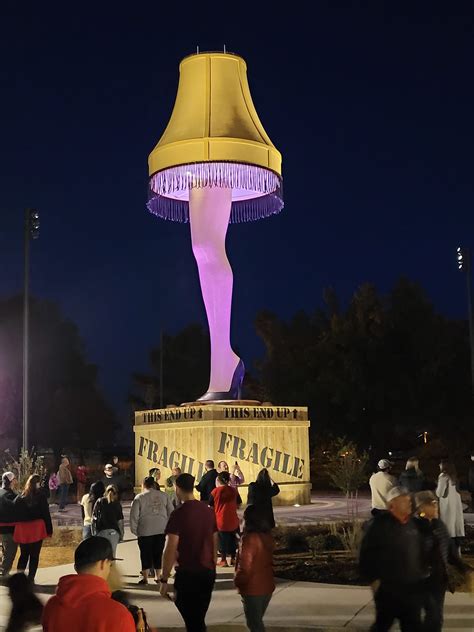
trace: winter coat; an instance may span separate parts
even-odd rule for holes
[[[71,473],[68,465],[61,463],[59,467],[58,474],[59,483],[64,484],[71,485],[73,482],[72,474]]]
[[[124,531],[124,518],[121,503],[117,501],[108,502],[107,498],[103,497],[97,500],[94,506],[92,514],[92,520],[93,534],[96,534],[101,531],[106,530],[116,530],[120,535],[121,539],[123,539]]]
[[[461,497],[454,482],[450,478],[447,474],[441,473],[438,479],[438,483],[436,493],[439,499],[439,506],[440,518],[446,526],[450,537],[464,537],[465,533],[463,511]]]
[[[200,500],[208,503],[212,490],[216,487],[217,469],[211,469],[204,474],[196,488],[197,491],[200,492]]]
[[[421,535],[422,541],[422,553],[427,575],[434,586],[441,590],[446,590],[448,583],[448,573],[449,565],[455,566],[460,572],[464,573],[469,567],[462,560],[459,555],[458,550],[449,534],[445,524],[439,519],[428,520],[420,517],[415,519],[415,523]]]
[[[0,488],[0,523],[14,523],[18,521],[19,517],[19,506],[14,504],[14,501],[17,495],[11,488]],[[14,533],[14,526],[0,526],[0,534],[10,533]]]
[[[361,545],[359,563],[361,575],[370,582],[378,580],[388,585],[399,586],[413,586],[420,582],[426,574],[424,568],[420,533],[413,519],[409,519],[404,525],[389,512],[385,511],[377,514],[368,524]]]
[[[274,540],[270,533],[249,533],[243,535],[240,545],[236,561],[234,582],[240,594],[245,595],[268,595],[273,593],[275,586],[273,572],[273,562]]]

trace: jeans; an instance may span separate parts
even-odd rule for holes
[[[77,502],[80,503],[85,493],[85,483],[77,481]]]
[[[268,595],[243,595],[241,596],[248,629],[252,632],[265,632],[265,627],[263,621],[264,615],[272,597],[272,593]]]
[[[157,534],[150,536],[138,536],[138,547],[139,545],[141,564],[142,570],[161,569],[162,565],[162,556],[165,543],[165,534]]]
[[[445,594],[447,589],[447,583],[442,581],[437,581],[432,578],[429,578],[426,583],[426,589],[423,601],[423,606],[425,613],[423,628],[427,632],[441,632],[443,627]]]
[[[0,567],[0,575],[8,575],[12,567],[17,550],[18,545],[14,542],[13,537],[13,532],[11,533],[4,533],[0,534],[0,540],[2,544],[3,548],[4,557],[2,563]]]
[[[114,529],[106,529],[98,532],[96,536],[102,537],[108,539],[111,544],[114,558],[116,554],[116,549],[120,539],[120,533]]]
[[[82,536],[83,540],[90,538],[92,535],[91,529],[91,525],[84,525],[83,528]]]
[[[68,495],[69,485],[66,483],[64,483],[59,485],[59,509],[64,509],[67,504],[68,499]]]
[[[29,571],[28,576],[31,580],[34,580],[39,562],[40,553],[43,541],[41,540],[36,542],[28,544],[20,544],[20,556],[18,561],[17,570],[20,572],[24,572],[28,564]]]
[[[235,531],[230,532],[224,531],[219,531],[219,551],[221,555],[222,559],[224,559],[228,556],[235,558],[236,554],[237,544],[236,539],[236,535]]]
[[[216,576],[215,570],[189,571],[177,568],[175,577],[174,588],[176,597],[175,602],[177,608],[184,620],[187,632],[206,632],[205,618],[211,598]]]
[[[419,632],[423,629],[421,622],[421,611],[423,599],[423,594],[420,588],[412,586],[393,585],[389,586],[382,584],[375,594],[374,598],[376,610],[376,620],[370,629],[373,632],[389,632],[396,618],[399,620],[401,632]]]

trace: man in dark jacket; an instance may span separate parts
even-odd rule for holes
[[[110,485],[115,486],[117,490],[119,495],[120,500],[123,489],[122,480],[120,474],[114,473],[114,466],[109,463],[105,465],[104,471],[104,475],[101,479],[106,489]]]
[[[207,460],[205,463],[205,468],[206,472],[201,479],[200,483],[196,486],[196,490],[200,493],[200,500],[209,503],[210,496],[212,491],[216,486],[216,481],[218,473],[215,468],[213,460]]]
[[[407,491],[399,487],[394,487],[387,495],[388,511],[377,514],[369,523],[361,545],[360,556],[360,572],[372,585],[376,610],[376,621],[371,628],[372,632],[385,632],[391,629],[395,619],[399,620],[402,632],[418,632],[421,628],[421,612],[423,596],[422,583],[426,574],[423,566],[422,549],[420,534],[411,516],[411,500]]]
[[[14,490],[16,483],[16,475],[12,472],[5,472],[2,476],[2,484],[0,490],[0,523],[12,523],[16,522],[18,515],[18,507],[13,504],[17,494]],[[3,548],[4,553],[3,560],[0,565],[0,576],[4,577],[8,575],[11,569],[17,550],[17,545],[13,539],[14,526],[0,526],[0,538]]]

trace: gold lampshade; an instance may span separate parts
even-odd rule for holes
[[[193,187],[218,186],[231,188],[233,201],[231,221],[246,221],[263,217],[279,212],[283,206],[281,190],[281,154],[272,143],[261,124],[250,95],[245,61],[237,55],[224,53],[203,53],[187,57],[180,63],[180,76],[177,95],[171,118],[161,138],[149,156],[150,192],[149,209],[160,217],[178,221],[188,221],[189,189]]]

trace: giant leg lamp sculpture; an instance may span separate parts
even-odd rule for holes
[[[251,98],[247,79],[245,62],[240,56],[224,53],[205,53],[188,56],[180,63],[180,77],[175,105],[166,130],[149,157],[150,191],[148,209],[157,216],[171,221],[190,222],[193,252],[198,266],[200,282],[209,326],[211,348],[210,379],[208,390],[199,400],[212,402],[240,399],[245,368],[242,361],[233,350],[230,337],[233,273],[227,257],[225,243],[228,224],[256,220],[278,213],[283,208],[281,173],[281,155],[271,142],[260,122]]]

